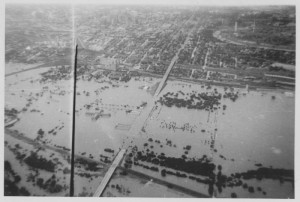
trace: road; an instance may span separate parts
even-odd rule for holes
[[[165,85],[165,83],[172,69],[175,65],[176,61],[178,60],[178,56],[180,52],[184,47],[188,40],[189,36],[189,35],[188,35],[184,43],[178,51],[171,61],[159,85],[154,94],[153,99],[152,99],[148,102],[146,107],[142,112],[138,118],[134,123],[131,128],[129,132],[129,135],[132,135],[136,137],[138,136],[151,112],[154,110],[155,102],[157,99],[161,91]],[[192,32],[190,30],[190,32],[189,34]]]
[[[178,56],[180,52],[185,46],[188,41],[189,37],[191,33],[194,28],[189,31],[189,32],[184,43],[182,44],[180,49],[178,50],[176,54],[172,59],[159,85],[154,94],[153,98],[148,102],[146,107],[134,123],[128,133],[131,136],[138,137],[140,133],[140,132],[143,128],[144,124],[154,109],[155,105],[155,101],[157,100],[158,96],[163,88],[166,81],[168,77],[178,58]],[[103,192],[110,179],[116,168],[120,162],[122,160],[126,150],[122,149],[119,153],[115,159],[113,163],[102,180],[101,183],[94,194],[94,197],[100,197]],[[193,16],[188,20],[185,22],[187,23]]]
[[[122,149],[118,154],[114,160],[108,171],[106,173],[99,186],[95,192],[93,196],[94,197],[100,197],[105,189],[113,174],[115,170],[116,169],[123,158],[126,152],[126,149]]]
[[[129,135],[132,136],[138,137],[140,133],[140,132],[143,128],[144,124],[150,115],[150,114],[154,109],[155,105],[155,101],[157,100],[159,95],[165,84],[172,69],[175,65],[175,64],[178,59],[179,54],[181,50],[183,50],[188,41],[190,35],[194,29],[191,29],[188,34],[185,41],[181,46],[181,47],[177,52],[176,54],[172,59],[160,83],[154,94],[153,99],[152,99],[148,102],[146,107],[142,112],[138,118],[134,123],[129,131]]]
[[[181,50],[182,50],[182,46],[177,53],[173,58],[171,61],[171,62],[164,75],[161,82],[160,83],[154,95],[154,98],[158,97],[158,96],[162,89],[169,75],[169,74],[174,66],[178,58],[178,55]]]
[[[46,68],[50,68],[47,66],[48,67],[44,66],[39,65],[39,66],[34,67],[22,70],[19,71],[6,74],[5,73],[5,77],[11,76],[16,74],[23,73],[24,72],[33,70],[37,69]]]

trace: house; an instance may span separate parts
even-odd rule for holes
[[[98,57],[98,60],[100,64],[99,66],[97,65],[98,68],[105,69],[113,71],[116,71],[119,65],[119,61],[117,59],[108,57]]]

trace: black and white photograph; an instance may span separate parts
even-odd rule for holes
[[[296,112],[296,61],[296,1],[237,1],[167,0],[111,0],[71,1],[5,0],[3,4],[3,50],[2,54],[3,102],[2,168],[3,199],[9,199],[13,196],[77,197],[160,198],[200,198],[295,199],[296,189]]]

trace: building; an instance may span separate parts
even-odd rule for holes
[[[235,23],[234,30],[234,35],[237,36],[238,35],[238,31],[237,33],[238,29],[238,25],[236,21]]]
[[[285,69],[290,71],[294,71],[295,73],[295,65],[286,64],[277,62],[274,63],[270,66],[273,67],[277,67]]]
[[[98,62],[101,64],[97,66],[98,68],[105,69],[113,71],[116,71],[118,69],[119,65],[119,61],[117,59],[113,58],[100,57],[99,59],[98,57]]]

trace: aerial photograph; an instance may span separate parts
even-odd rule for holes
[[[296,39],[296,5],[203,5],[188,0],[178,4],[104,3],[92,4],[82,3],[37,4],[5,3],[5,36],[4,115],[4,196],[125,197],[188,198],[269,198],[282,199],[295,198],[295,137]]]

